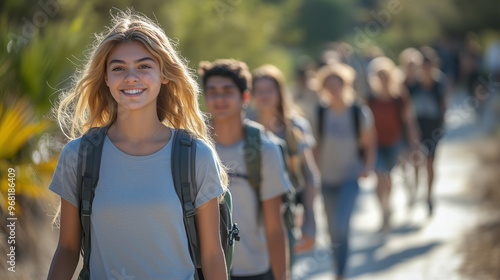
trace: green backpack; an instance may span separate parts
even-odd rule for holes
[[[289,168],[288,163],[288,155],[286,143],[283,140],[271,133],[266,132],[264,128],[259,124],[246,118],[244,121],[244,148],[245,154],[244,154],[249,184],[255,191],[259,200],[259,210],[261,209],[260,200],[261,174],[262,159],[261,158],[261,135],[264,134],[273,142],[279,145],[284,161],[285,171],[288,173]],[[283,202],[285,210],[283,218],[287,229],[290,230],[294,227],[294,223],[296,210],[296,206],[295,202],[296,192],[295,188],[291,188],[288,192],[283,195]]]
[[[196,137],[183,129],[176,129],[172,147],[172,174],[176,192],[183,207],[183,220],[189,244],[191,258],[195,267],[195,280],[202,279],[200,251],[199,240],[195,220],[195,209],[191,197],[196,197],[196,180],[195,175]],[[80,211],[80,218],[82,226],[82,244],[83,266],[78,278],[80,280],[90,280],[90,269],[89,265],[91,249],[90,220],[92,212],[92,204],[99,176],[101,156],[105,137],[108,127],[94,127],[82,136],[79,151],[77,175],[77,183],[79,187]],[[227,269],[229,274],[232,264],[232,257],[234,249],[234,240],[239,240],[239,231],[236,225],[232,221],[232,198],[229,189],[224,196],[223,202],[219,204],[220,222],[220,231],[222,246],[225,254]]]

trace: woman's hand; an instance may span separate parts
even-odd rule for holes
[[[297,241],[294,247],[294,252],[297,254],[305,252],[310,250],[314,248],[315,242],[315,237],[310,236],[306,234],[304,234],[301,239],[297,240]]]

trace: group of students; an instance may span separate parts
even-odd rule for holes
[[[317,73],[323,99],[317,110],[319,126],[313,129],[299,107],[294,104],[281,71],[272,65],[261,66],[251,73],[244,62],[226,58],[200,64],[201,91],[194,75],[160,27],[142,15],[127,10],[116,15],[108,32],[99,38],[84,71],[76,73],[74,86],[62,97],[58,110],[59,123],[72,139],[64,148],[49,188],[61,196],[60,237],[47,279],[70,279],[75,272],[82,244],[80,181],[81,136],[94,127],[107,128],[102,147],[99,178],[92,194],[89,269],[90,279],[120,279],[129,276],[138,279],[280,279],[289,279],[294,253],[311,249],[315,243],[316,227],[313,206],[320,184],[333,245],[338,279],[343,279],[348,255],[349,222],[359,190],[358,178],[367,176],[375,169],[379,181],[377,191],[383,211],[383,228],[389,227],[390,170],[396,163],[404,131],[409,146],[420,144],[419,135],[409,98],[392,76],[393,63],[388,58],[376,58],[370,65],[369,81],[374,93],[364,103],[357,101],[353,85],[356,72],[349,66],[341,63],[324,66]],[[201,276],[197,274],[185,226],[185,215],[174,186],[175,177],[171,171],[175,147],[172,139],[183,129],[196,137],[195,171],[190,176],[196,184],[196,196],[192,198],[200,249]],[[219,205],[228,189],[232,197],[232,219],[238,224],[240,238],[234,247],[231,271],[227,267],[220,235]],[[427,92],[434,90],[427,80],[408,80],[408,89],[415,101],[420,124],[437,125],[426,118],[436,116],[436,111],[429,108]],[[291,222],[284,213],[296,203],[303,205],[303,218],[293,217]],[[199,109],[198,98],[202,90],[209,117]],[[257,158],[258,169],[249,167],[251,158]],[[251,130],[259,132],[255,138],[249,136]]]

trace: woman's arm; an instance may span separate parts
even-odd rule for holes
[[[289,280],[289,264],[288,259],[289,253],[288,242],[282,214],[282,197],[281,195],[262,202],[262,211],[267,242],[268,251],[270,256],[271,266],[274,279],[279,280]]]
[[[219,207],[217,197],[197,207],[196,212],[196,222],[200,244],[201,262],[204,279],[209,280],[215,280],[228,279],[228,273],[226,270],[225,256],[223,251],[220,236]]]
[[[406,131],[410,145],[414,149],[418,149],[420,142],[420,135],[416,118],[412,108],[411,101],[408,92],[405,88],[402,92],[403,104],[403,116],[404,128],[406,128]]]
[[[318,169],[319,171],[320,169],[320,161],[319,159],[321,151],[319,141],[312,149],[312,153],[314,161],[315,164]]]
[[[64,280],[71,279],[73,276],[78,263],[80,251],[81,239],[81,228],[78,208],[74,206],[66,200],[61,198],[60,235],[58,245],[53,258],[47,280],[53,280],[60,279]]]
[[[377,138],[375,126],[371,124],[371,126],[366,128],[362,130],[361,135],[361,144],[364,150],[364,155],[363,163],[364,167],[359,177],[367,177],[374,169],[376,156]]]
[[[309,250],[315,246],[316,222],[314,212],[314,203],[319,185],[320,185],[320,177],[318,168],[315,162],[311,148],[306,148],[301,156],[301,165],[305,179],[306,185],[305,185],[303,201],[304,209],[304,219],[302,227],[302,240],[298,241],[294,249],[296,253]]]

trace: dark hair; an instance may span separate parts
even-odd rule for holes
[[[203,88],[205,87],[208,79],[213,76],[219,76],[226,77],[232,79],[237,86],[241,92],[242,95],[245,90],[251,90],[252,77],[246,63],[233,59],[219,59],[212,62],[204,61],[200,62],[198,72],[202,77]]]

